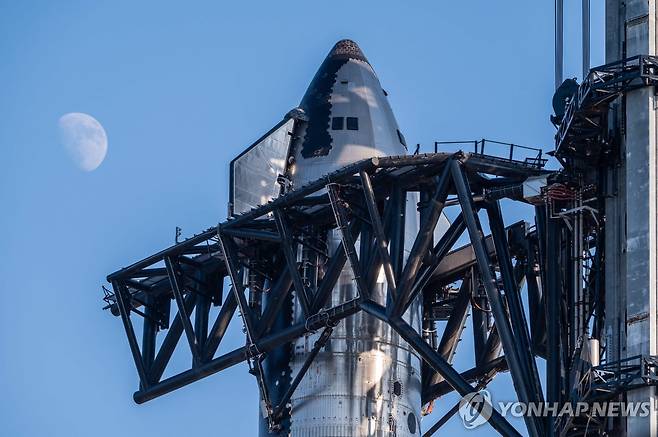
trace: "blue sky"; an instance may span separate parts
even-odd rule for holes
[[[553,85],[553,1],[389,2],[350,2],[337,0],[320,4],[293,2],[74,2],[0,1],[0,200],[4,210],[0,217],[0,292],[3,303],[0,307],[0,436],[105,436],[256,435],[257,389],[242,365],[139,407],[131,401],[137,378],[119,320],[100,310],[105,275],[172,243],[176,225],[188,236],[222,220],[226,215],[228,161],[296,106],[321,61],[337,39],[356,39],[377,71],[408,142],[428,149],[434,140],[489,138],[551,149],[554,129],[548,121]],[[57,141],[57,119],[67,112],[85,112],[97,118],[106,129],[110,146],[104,163],[93,173],[78,171]],[[566,25],[566,78],[580,75],[577,2],[568,2]],[[593,1],[592,65],[603,64],[602,1]],[[502,397],[511,396],[507,374],[494,383]],[[446,425],[452,435],[467,434],[457,419]],[[439,403],[438,410],[448,410],[457,399],[449,397]],[[526,210],[509,210],[509,223],[523,216]],[[243,341],[235,329],[227,340],[237,346]],[[486,427],[468,435],[489,435],[492,429]],[[182,369],[188,362],[176,355],[174,364]],[[467,368],[472,364],[457,361],[457,368]]]

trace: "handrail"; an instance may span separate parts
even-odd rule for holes
[[[560,154],[563,144],[575,141],[570,136],[580,141],[580,135],[572,133],[573,125],[577,123],[579,112],[586,112],[595,106],[606,110],[608,103],[623,93],[644,86],[658,85],[658,57],[647,55],[637,55],[600,66],[591,68],[589,73],[568,103],[556,134],[556,151]],[[604,130],[606,126],[599,126],[599,131]],[[592,123],[587,114],[588,126]],[[605,106],[600,105],[603,101]]]
[[[484,138],[479,140],[453,141],[434,141],[434,152],[438,153],[439,149],[439,145],[455,144],[472,145],[475,154],[480,155],[489,156],[510,161],[523,163],[535,167],[543,167],[548,160],[543,158],[543,150],[539,148],[526,146],[518,144],[485,139]],[[489,154],[485,153],[485,146],[487,143],[509,147],[509,152],[502,156],[499,154]],[[533,156],[528,156],[522,159],[515,159],[514,151],[519,149],[521,149],[537,153]]]

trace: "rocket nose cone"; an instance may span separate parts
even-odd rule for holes
[[[359,47],[356,42],[348,39],[344,39],[337,42],[329,53],[327,57],[330,59],[340,60],[355,59],[363,61],[368,63],[367,59]]]

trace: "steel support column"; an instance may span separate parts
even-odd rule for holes
[[[511,372],[513,382],[520,402],[528,402],[533,399],[529,393],[529,385],[533,383],[527,379],[524,368],[520,362],[516,349],[516,344],[503,302],[493,270],[493,266],[486,248],[480,223],[475,211],[470,189],[466,178],[459,162],[454,161],[450,164],[454,182],[471,241],[484,287],[487,294],[498,330]],[[524,417],[530,436],[539,436],[541,432],[537,421],[530,417]]]
[[[509,370],[504,356],[501,356],[483,364],[460,373],[461,377],[466,380],[469,384],[484,379],[492,379],[497,373]],[[422,395],[422,403],[426,403],[443,396],[455,390],[453,387],[445,381],[441,382],[430,386],[424,389]]]
[[[267,304],[261,316],[259,326],[258,337],[262,336],[270,330],[275,322],[277,315],[285,302],[286,298],[290,292],[293,283],[291,274],[286,267],[282,272],[277,280],[268,294]]]
[[[224,255],[226,267],[232,284],[232,290],[235,295],[239,310],[242,317],[249,345],[254,343],[256,334],[248,304],[246,300],[242,283],[238,274],[238,263],[236,257],[234,244],[231,238],[224,236],[220,230],[218,233],[218,238],[221,249]]]
[[[224,336],[237,307],[237,302],[233,293],[228,294],[208,335],[203,350],[203,355],[204,361],[212,359],[216,352]]]
[[[449,162],[436,183],[436,190],[428,207],[426,219],[422,225],[417,235],[408,257],[402,273],[398,291],[399,296],[394,303],[391,313],[394,316],[401,315],[411,294],[414,280],[420,268],[422,260],[428,253],[434,230],[442,212],[450,184],[450,169]]]
[[[170,360],[183,332],[183,326],[180,312],[178,312],[175,317],[168,330],[152,365],[149,376],[151,382],[155,383],[160,380],[165,369]],[[187,315],[191,314],[196,303],[196,294],[188,294],[185,298],[185,311]]]
[[[126,303],[125,296],[129,294],[124,285],[118,281],[112,281],[112,285],[115,293],[117,304],[132,354],[138,373],[140,380],[140,386],[143,388],[149,388],[149,381],[142,357],[135,334],[134,328],[131,320],[130,319],[130,305],[132,305],[130,301]]]
[[[194,332],[195,332],[198,350],[201,360],[205,358],[205,353],[204,349],[208,334],[209,315],[211,304],[210,296],[205,293],[206,290],[197,290],[197,298],[194,322]]]
[[[429,264],[421,268],[414,283],[411,294],[405,305],[405,309],[401,312],[404,313],[408,307],[431,280],[432,276],[444,258],[462,234],[466,226],[460,213],[451,224],[448,229],[431,251],[431,259]]]
[[[165,263],[169,278],[173,294],[174,294],[184,331],[186,335],[191,353],[193,358],[193,365],[197,366],[200,362],[199,346],[192,325],[189,315],[185,311],[185,303],[181,287],[179,275],[176,269],[176,265],[170,257],[165,257]]]
[[[511,325],[516,342],[516,350],[521,365],[524,369],[531,402],[543,402],[543,394],[528,330],[528,325],[520,294],[514,274],[509,247],[501,212],[498,201],[488,203],[486,207],[500,271],[510,314]],[[539,430],[544,424],[538,423]]]
[[[400,187],[394,187],[388,201],[391,203],[389,211],[390,215],[390,229],[388,235],[390,235],[389,242],[390,253],[393,269],[395,273],[395,277],[401,277],[404,261],[405,221],[406,209],[406,192],[398,188]]]
[[[454,304],[453,309],[447,322],[437,350],[440,355],[449,362],[452,362],[454,355],[467,319],[470,304],[471,278],[467,277],[463,279],[458,296]]]
[[[475,388],[470,385],[450,364],[426,343],[423,339],[413,328],[400,318],[389,318],[386,314],[386,309],[373,302],[364,302],[362,305],[363,310],[383,321],[390,324],[393,329],[436,371],[440,373],[447,382],[462,396],[475,392]],[[488,421],[494,429],[504,436],[521,436],[515,428],[494,408],[492,408],[492,414]]]
[[[495,322],[494,322],[491,327],[484,350],[484,354],[481,362],[489,362],[497,358],[500,354],[502,346],[499,334]]]
[[[288,268],[292,278],[294,286],[303,314],[306,316],[310,315],[310,309],[309,294],[307,288],[302,279],[299,273],[299,268],[297,264],[295,252],[293,250],[293,240],[288,226],[281,210],[275,209],[273,212],[277,227],[282,240],[281,248],[284,254]]]
[[[485,360],[486,346],[489,333],[489,319],[487,307],[488,303],[485,296],[480,294],[480,289],[479,278],[476,267],[471,267],[470,271],[471,281],[471,298],[473,302],[472,309],[472,324],[474,343],[474,350],[475,362],[478,366],[486,362]]]
[[[142,346],[141,353],[145,369],[150,379],[150,370],[155,358],[156,348],[156,338],[159,327],[158,326],[158,315],[156,307],[157,303],[155,298],[147,294],[145,304],[142,337]]]
[[[394,301],[397,295],[395,276],[388,248],[388,242],[386,238],[383,225],[379,213],[371,181],[368,173],[362,170],[360,174],[363,189],[375,239],[375,243],[384,271],[387,281],[391,297]]]
[[[471,278],[468,276],[463,279],[458,296],[455,302],[451,313],[446,324],[438,346],[437,351],[448,363],[452,363],[456,348],[461,338],[465,325],[468,314],[469,305],[471,300]],[[432,385],[440,382],[444,379],[436,371],[431,377],[429,384]]]
[[[370,298],[369,289],[365,281],[365,278],[361,275],[359,259],[356,251],[355,244],[350,232],[347,219],[347,215],[342,204],[335,184],[328,184],[327,189],[331,203],[335,218],[337,227],[339,231],[343,247],[345,251],[349,265],[351,269],[356,286],[361,300]]]
[[[561,352],[560,341],[561,337],[560,326],[561,303],[560,274],[561,231],[559,220],[547,218],[546,228],[546,239],[545,243],[546,253],[545,266],[544,270],[546,279],[545,285],[547,332],[547,352],[546,379],[547,395],[546,399],[548,403],[561,402]],[[553,436],[555,432],[554,427],[554,418],[550,416],[547,419],[547,432],[549,436]]]

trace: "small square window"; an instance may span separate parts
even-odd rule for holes
[[[346,126],[347,130],[357,130],[359,129],[358,124],[358,118],[356,117],[347,117],[346,120]]]
[[[333,117],[332,122],[332,130],[343,130],[344,122],[344,117]]]

